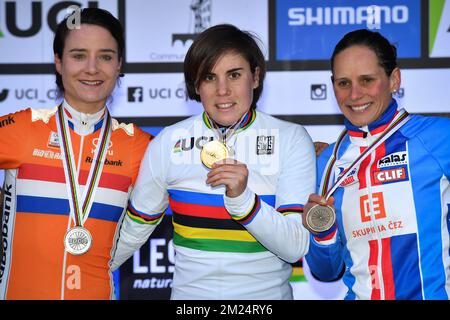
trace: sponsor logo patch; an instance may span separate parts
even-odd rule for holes
[[[58,134],[57,133],[52,131],[50,134],[48,142],[48,147],[58,148],[60,147],[59,138]]]
[[[395,166],[405,165],[409,162],[408,161],[407,153],[405,151],[403,152],[399,152],[393,153],[380,159],[377,164],[378,168],[381,168]]]
[[[403,181],[408,179],[405,167],[398,167],[398,168],[376,171],[372,173],[375,184],[382,184],[394,182]]]
[[[376,220],[386,218],[386,213],[383,194],[382,192],[377,192],[372,194],[371,199],[369,199],[369,195],[365,195],[360,198],[360,204],[361,222],[367,222],[371,221],[372,215]],[[372,202],[372,207],[371,209],[370,202]]]
[[[275,136],[258,136],[257,139],[257,149],[256,151],[257,155],[269,155],[274,153],[274,144]]]

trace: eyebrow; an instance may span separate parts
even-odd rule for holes
[[[240,68],[234,68],[226,71],[226,73],[231,73],[245,69],[242,67],[238,67]],[[207,74],[211,74],[214,75],[215,73],[211,71],[212,72],[208,72]]]
[[[363,77],[374,77],[377,75],[373,74],[361,74],[363,75],[359,75],[358,78]],[[350,79],[351,78],[346,76],[340,77],[339,78],[334,76],[334,78],[333,76],[334,80]]]
[[[237,71],[243,70],[243,67],[238,67],[240,68],[234,68],[227,71],[227,73],[231,73]]]
[[[74,48],[74,49],[69,50],[69,52],[87,52],[87,49],[78,48]],[[112,49],[104,48],[106,49],[101,49],[98,51],[102,52],[105,52],[116,53],[116,51]]]

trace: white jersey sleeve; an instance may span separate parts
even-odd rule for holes
[[[262,201],[249,187],[239,197],[231,198],[224,196],[224,202],[227,210],[233,218],[239,222],[265,247],[280,258],[291,263],[296,262],[307,253],[309,245],[309,234],[302,224],[301,217],[303,206],[307,201],[309,195],[314,192],[316,181],[316,167],[314,146],[310,137],[303,127],[296,125],[290,130],[284,130],[280,131],[281,149],[279,156],[280,174],[276,187],[276,201],[275,208]]]
[[[165,178],[166,166],[169,160],[163,151],[162,133],[150,142],[141,163],[139,172],[135,186],[131,194],[126,214],[121,226],[120,231],[110,269],[115,270],[123,263],[138,249],[146,242],[151,234],[162,219],[165,211],[168,206],[168,196]]]

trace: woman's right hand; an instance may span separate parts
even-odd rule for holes
[[[321,205],[325,206],[327,205],[333,207],[334,203],[334,197],[329,197],[327,201],[324,197],[318,194],[310,194],[308,201],[304,206],[304,208],[302,216],[302,223],[305,228],[310,232],[313,234],[316,234],[316,232],[312,231],[308,226],[306,222],[306,217],[309,210],[314,206],[318,204]]]

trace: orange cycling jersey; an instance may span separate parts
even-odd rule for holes
[[[114,119],[107,153],[97,190],[88,218],[83,226],[91,233],[93,240],[92,246],[88,252],[82,255],[71,255],[64,250],[64,237],[68,229],[74,226],[73,218],[70,213],[70,208],[55,116],[56,108],[52,110],[36,110],[28,109],[4,116],[0,118],[0,168],[6,169],[4,187],[5,197],[2,223],[3,247],[0,268],[0,299],[109,299],[114,297],[112,275],[109,267],[116,229],[127,206],[128,197],[136,178],[141,160],[151,136],[133,125],[120,124]],[[83,136],[76,133],[73,124],[69,121],[70,132],[74,157],[78,172],[78,183],[82,190],[86,182],[98,140],[103,119],[99,119],[93,126],[92,132]]]

